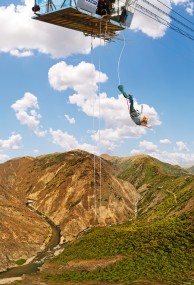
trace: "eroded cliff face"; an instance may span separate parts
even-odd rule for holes
[[[0,233],[1,237],[0,242],[0,271],[6,270],[9,267],[16,265],[15,261],[22,259],[26,260],[30,257],[36,254],[41,248],[41,246],[44,246],[44,241],[49,233],[50,229],[47,223],[33,212],[28,209],[23,202],[18,199],[18,198],[11,195],[9,189],[3,189],[1,186],[0,203]]]
[[[3,238],[0,244],[0,250],[2,257],[0,260],[0,270],[4,269],[8,265],[13,265],[16,260],[22,258],[26,259],[37,252],[46,239],[49,233],[49,228],[46,222],[26,207],[26,203],[29,199],[33,201],[33,206],[51,218],[56,224],[60,225],[65,242],[71,240],[87,227],[108,225],[121,223],[127,221],[135,216],[135,207],[138,196],[135,188],[128,182],[117,178],[116,174],[118,173],[116,167],[110,162],[83,151],[76,150],[65,153],[60,153],[42,156],[35,158],[26,157],[12,160],[0,165],[0,186],[1,190],[0,201],[0,227]]]

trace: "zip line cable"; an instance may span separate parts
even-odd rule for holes
[[[194,31],[194,29],[191,28],[182,22],[178,20],[177,19],[166,12],[157,7],[153,4],[146,0],[142,0],[142,1],[150,6],[161,13],[167,16],[168,17],[169,17],[173,20],[177,22],[186,28],[192,31],[193,33]]]
[[[192,35],[183,30],[171,23],[159,16],[155,14],[149,10],[142,6],[138,4],[136,4],[136,10],[152,19],[153,19],[158,22],[179,33],[188,38],[192,40],[194,40],[194,35]],[[140,9],[137,9],[138,8]]]
[[[194,23],[189,20],[185,17],[183,16],[179,13],[175,11],[175,10],[163,3],[159,0],[156,0],[171,11],[179,16],[191,24],[194,25]]]

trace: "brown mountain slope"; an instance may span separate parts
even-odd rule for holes
[[[186,170],[193,174],[194,174],[194,166],[189,166],[191,167],[186,168]]]
[[[65,241],[74,239],[82,230],[95,225],[107,225],[121,223],[128,220],[135,215],[135,206],[138,195],[134,187],[127,181],[123,181],[115,176],[116,171],[116,167],[109,162],[103,159],[95,158],[95,170],[94,167],[94,155],[78,150],[65,153],[47,155],[34,158],[27,157],[12,160],[0,165],[0,184],[4,197],[1,198],[1,211],[4,215],[0,222],[1,231],[6,238],[0,246],[0,251],[3,256],[7,256],[7,260],[16,260],[22,257],[26,258],[32,256],[40,247],[48,234],[48,226],[34,213],[29,210],[25,205],[28,199],[34,200],[33,204],[35,208],[49,216],[56,224],[60,225]],[[6,261],[1,258],[0,263],[1,267]],[[28,249],[23,246],[23,243],[28,245]],[[10,261],[6,264],[12,264]]]
[[[124,180],[129,181],[135,186],[140,196],[137,207],[139,218],[158,219],[162,219],[167,216],[179,215],[181,213],[194,210],[194,175],[176,165],[172,165],[160,161],[152,157],[145,155],[139,155],[128,157],[112,157],[104,154],[103,157],[117,166],[119,171],[118,171],[117,175]]]
[[[101,159],[101,167],[99,158],[95,158],[95,180],[94,177],[94,159],[93,155],[82,151],[73,151],[68,153],[50,155],[39,157],[34,161],[32,170],[30,175],[32,185],[29,185],[29,189],[26,193],[27,197],[34,200],[34,204],[36,208],[45,213],[57,224],[61,225],[62,233],[66,240],[70,240],[78,235],[78,233],[88,227],[96,225],[105,225],[123,222],[134,216],[134,207],[137,196],[136,190],[129,182],[120,180],[114,176],[115,170],[111,163]]]
[[[1,236],[0,243],[0,271],[4,270],[10,266],[14,266],[16,261],[22,258],[25,259],[36,254],[40,249],[41,245],[43,245],[44,241],[48,235],[50,230],[47,223],[33,212],[29,210],[21,200],[17,198],[17,196],[14,190],[14,181],[10,175],[7,175],[7,171],[2,171],[2,167],[0,170],[0,229]]]

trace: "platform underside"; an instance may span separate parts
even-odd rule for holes
[[[116,32],[124,29],[125,27],[114,21],[110,19],[105,19],[98,15],[94,14],[90,14],[85,11],[76,9],[77,8],[70,7],[58,10],[57,10],[44,14],[36,14],[34,19],[52,24],[71,29],[83,32],[84,34],[99,38],[106,38],[104,39],[113,38],[116,34]]]

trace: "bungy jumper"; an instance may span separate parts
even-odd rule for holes
[[[34,15],[33,19],[41,21],[59,26],[70,29],[75,30],[82,32],[86,36],[91,36],[95,38],[101,38],[107,41],[113,40],[117,35],[119,31],[129,28],[131,24],[136,5],[137,0],[126,0],[125,2],[122,0],[45,0],[35,0],[34,5],[32,9],[35,15]]]
[[[133,96],[131,94],[127,94],[124,90],[123,85],[119,85],[118,88],[119,90],[123,95],[126,98],[129,112],[131,118],[136,125],[143,126],[149,128],[151,128],[152,127],[148,125],[148,117],[142,115],[143,107],[142,105],[141,112],[135,109],[134,107],[134,103]],[[128,104],[130,103],[130,105]],[[129,103],[128,102],[129,100]]]

